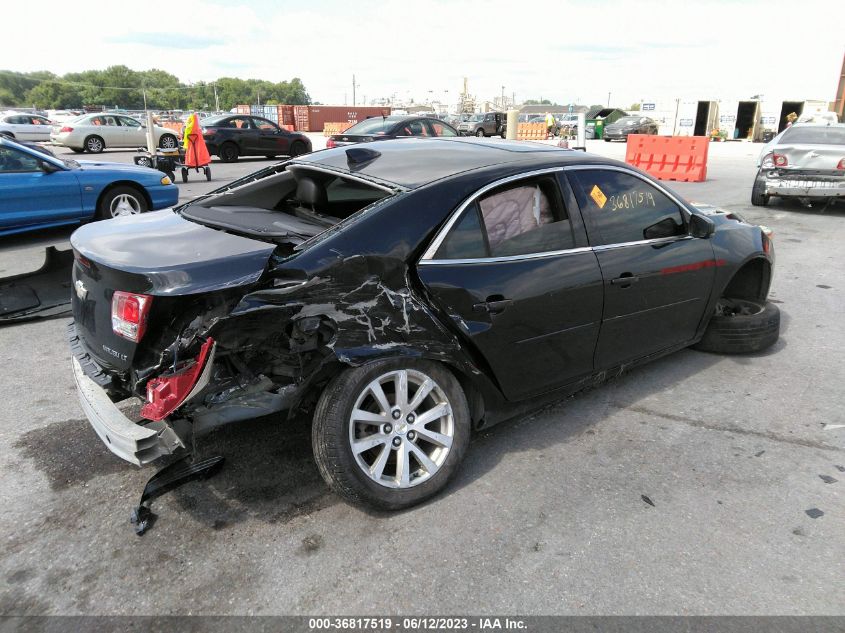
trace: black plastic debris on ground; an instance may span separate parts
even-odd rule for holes
[[[650,506],[655,507],[654,503],[649,497],[645,495],[641,495],[641,499]]]
[[[827,484],[830,484],[835,483],[839,480],[833,477],[828,475],[820,474],[819,476],[822,481]]]
[[[812,508],[805,511],[806,515],[813,519],[816,519],[824,515],[824,512],[817,508]]]
[[[845,472],[845,466],[839,465],[835,465],[835,468],[840,472]]]
[[[10,324],[38,318],[46,318],[64,316],[70,314],[71,290],[72,280],[71,276],[74,258],[72,249],[60,250],[50,245],[46,250],[44,263],[38,270],[0,279],[0,324]]]

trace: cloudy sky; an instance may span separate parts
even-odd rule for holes
[[[17,27],[4,30],[0,43],[0,67],[16,71],[47,70],[59,73],[124,64],[136,69],[163,68],[185,81],[209,80],[221,76],[255,77],[276,81],[300,76],[313,99],[326,103],[351,103],[353,72],[359,85],[357,99],[383,97],[455,100],[466,75],[471,92],[483,98],[515,93],[518,100],[543,97],[561,102],[604,103],[610,91],[613,104],[625,107],[633,102],[677,97],[727,99],[761,94],[773,98],[833,100],[845,49],[845,4],[842,0],[760,1],[617,1],[585,0],[516,2],[454,0],[438,1],[228,0],[116,5],[77,0],[71,2],[39,2],[37,16],[26,2],[4,4],[4,23]],[[37,24],[35,46],[32,29],[19,26]]]

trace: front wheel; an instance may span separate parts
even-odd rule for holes
[[[135,215],[148,211],[148,206],[145,197],[139,190],[133,187],[125,186],[119,186],[112,189],[105,194],[100,201],[97,214],[99,219],[106,219],[130,215]]]
[[[296,141],[291,145],[290,152],[290,156],[293,158],[306,153],[307,149],[304,143],[300,141]]]
[[[470,419],[466,397],[456,377],[443,366],[432,362],[397,359],[375,362],[345,371],[334,378],[323,391],[315,411],[312,432],[313,451],[319,471],[330,487],[348,502],[389,510],[409,507],[424,501],[443,489],[457,470],[469,443]]]
[[[718,301],[713,315],[702,338],[694,347],[702,351],[731,354],[751,353],[761,351],[773,345],[779,339],[780,313],[776,304],[768,302],[763,303],[741,299],[723,298]]]
[[[475,136],[480,138],[485,137],[485,133],[483,129],[478,129],[475,134]]]

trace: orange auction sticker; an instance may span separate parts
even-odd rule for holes
[[[603,209],[604,205],[606,204],[607,198],[598,185],[594,185],[590,193],[591,198],[592,198],[600,209]]]

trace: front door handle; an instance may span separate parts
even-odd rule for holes
[[[629,287],[633,283],[637,282],[640,279],[629,272],[625,272],[617,278],[612,279],[611,282],[612,285],[618,285],[624,288]]]
[[[473,304],[473,311],[478,312],[486,312],[490,314],[498,314],[502,312],[514,302],[510,299],[506,299],[501,295],[491,295],[485,302]]]

